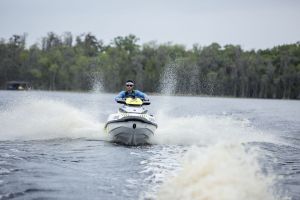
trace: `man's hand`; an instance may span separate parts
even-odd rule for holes
[[[118,98],[116,99],[117,103],[123,103],[124,104],[125,103],[125,99],[123,98]]]

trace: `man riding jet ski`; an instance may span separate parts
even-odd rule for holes
[[[136,98],[141,98],[143,100],[148,100],[148,99],[147,95],[138,90],[133,90],[134,86],[134,82],[131,80],[127,80],[125,85],[126,87],[126,91],[121,91],[115,99],[117,103],[119,101],[117,100],[124,99],[130,97],[134,98],[138,97]]]
[[[142,105],[150,105],[150,101],[145,94],[137,90],[133,90],[134,82],[130,80],[126,82],[126,91],[122,91],[115,99],[118,103],[124,104],[117,113],[109,115],[107,122],[105,126],[106,131],[111,138],[113,142],[121,143],[127,145],[138,145],[145,144],[149,143],[150,138],[153,137],[155,131],[157,127],[157,125],[153,116],[148,114],[148,111]]]

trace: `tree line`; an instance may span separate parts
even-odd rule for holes
[[[7,81],[17,80],[28,81],[34,89],[49,90],[63,90],[86,91],[91,89],[96,81],[100,82],[106,92],[116,92],[123,88],[125,80],[134,79],[138,88],[146,92],[153,92],[158,93],[162,91],[162,83],[167,72],[175,81],[168,84],[173,84],[173,89],[171,93],[189,95],[207,95],[264,98],[281,98],[300,99],[300,43],[277,46],[270,49],[258,50],[244,50],[238,45],[229,45],[221,46],[216,43],[206,46],[195,45],[190,49],[186,49],[185,46],[171,43],[161,44],[150,42],[141,45],[137,44],[139,39],[135,35],[121,36],[114,38],[108,45],[90,33],[74,36],[69,32],[60,35],[50,32],[38,43],[26,48],[26,35],[13,35],[10,39],[0,39],[0,86],[3,90]]]

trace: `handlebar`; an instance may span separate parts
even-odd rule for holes
[[[126,99],[122,98],[118,98],[117,100],[116,98],[117,103],[124,104],[126,104]],[[149,99],[141,99],[143,103],[142,105],[150,105],[151,103]]]
[[[141,100],[143,101],[143,105],[150,105],[151,103],[149,99],[145,100]]]
[[[118,98],[120,99],[116,99],[117,103],[124,104],[126,104],[126,99]]]

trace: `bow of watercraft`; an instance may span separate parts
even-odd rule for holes
[[[157,125],[152,123],[146,123],[142,121],[130,120],[122,121],[112,121],[106,124],[106,130],[113,142],[119,143],[127,145],[139,145],[148,144],[150,139],[154,136],[154,133],[157,127]]]
[[[125,105],[124,107],[120,108],[118,113],[113,114],[109,115],[109,117],[105,126],[105,129],[108,134],[113,142],[119,143],[127,145],[138,145],[149,144],[150,139],[154,136],[157,125],[155,119],[152,115],[149,115],[147,110],[142,107],[132,107],[129,105]]]

